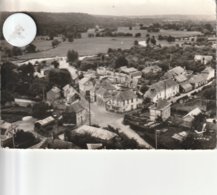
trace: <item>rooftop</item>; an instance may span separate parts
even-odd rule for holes
[[[150,109],[161,110],[162,110],[167,107],[171,105],[171,103],[170,103],[165,100],[160,99],[157,103],[152,105],[151,107],[150,105]]]
[[[75,132],[79,134],[84,134],[88,133],[92,136],[96,138],[98,138],[104,140],[110,140],[117,136],[118,135],[114,133],[104,129],[90,126],[86,125],[84,125],[82,126],[77,129],[73,130],[73,132]]]
[[[114,98],[111,99],[118,101],[122,101],[129,100],[133,99],[137,97],[135,93],[131,90],[129,89],[125,89],[127,90],[122,90],[118,91],[116,95],[112,97]]]
[[[85,108],[82,106],[80,102],[76,102],[66,108],[66,112],[73,112],[78,113],[84,110]]]

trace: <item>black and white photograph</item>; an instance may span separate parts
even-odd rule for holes
[[[29,1],[21,0],[0,0],[0,23],[1,27],[0,42],[1,97],[0,142],[1,148],[22,149],[45,149],[128,150],[136,149],[141,150],[177,150],[216,149],[216,48],[217,44],[216,31],[216,4],[214,0],[78,0],[33,0]]]

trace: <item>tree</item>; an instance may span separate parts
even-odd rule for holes
[[[22,55],[22,50],[20,48],[16,47],[12,47],[11,54],[13,56],[17,56]]]
[[[30,44],[26,46],[25,51],[28,53],[35,53],[36,51],[36,46],[34,44]]]
[[[53,68],[58,68],[59,66],[59,62],[55,60],[55,62],[54,60],[51,64],[55,67]]]
[[[74,34],[70,32],[71,33],[67,33],[66,36],[67,37],[69,42],[73,42],[74,40]]]
[[[38,142],[36,138],[33,133],[30,132],[26,132],[22,130],[18,130],[14,136],[14,141],[17,148],[24,148],[24,149],[29,147],[37,143]]]
[[[50,32],[49,36],[49,40],[53,40],[55,35],[54,32]]]
[[[152,36],[151,40],[150,40],[153,45],[156,45],[156,41],[155,36]]]
[[[72,80],[70,72],[66,69],[54,69],[50,70],[50,71],[48,75],[49,85],[51,86],[56,85],[62,87],[66,85],[67,84],[71,83]]]
[[[14,97],[11,92],[10,92],[7,90],[2,90],[1,93],[1,105],[3,105],[7,102],[11,102],[14,101]]]
[[[115,62],[115,67],[116,69],[122,67],[123,66],[127,66],[128,65],[128,61],[127,60],[124,56],[121,56],[117,58]]]
[[[47,117],[48,116],[49,116],[48,110],[49,108],[48,104],[47,104],[43,102],[39,102],[39,103],[34,104],[32,109],[32,113],[33,117],[37,118],[38,119],[42,119]]]
[[[135,40],[134,42],[134,46],[138,46],[139,45],[138,40]]]
[[[72,63],[78,60],[79,55],[77,54],[79,53],[73,50],[69,50],[67,53],[67,61]]]
[[[136,32],[135,37],[141,37],[141,33],[137,33]]]
[[[20,72],[21,70],[22,76],[22,80],[29,80],[29,78],[33,78],[34,70],[34,66],[30,63],[26,64],[25,64],[19,67]]]
[[[142,85],[141,89],[139,90],[143,93],[144,93],[149,89],[147,85]]]
[[[167,37],[167,40],[170,44],[170,42],[174,42],[175,40],[175,38],[170,35]]]
[[[194,116],[194,119],[192,123],[192,128],[195,130],[201,131],[199,130],[203,128],[202,127],[206,119],[204,114],[201,113],[196,116]]]
[[[55,38],[52,42],[52,46],[53,48],[57,47],[60,43],[60,41],[56,39]]]

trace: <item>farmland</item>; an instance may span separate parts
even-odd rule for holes
[[[16,61],[19,61],[31,59],[53,57],[58,56],[63,57],[61,56],[66,56],[68,50],[72,49],[76,50],[79,54],[80,56],[93,55],[97,54],[98,53],[102,53],[107,52],[108,48],[114,48],[128,49],[132,47],[134,43],[135,39],[136,40],[140,41],[145,39],[129,37],[131,38],[117,37],[113,38],[109,37],[97,37],[95,38],[90,38],[76,39],[72,42],[70,42],[66,41],[61,43],[56,48],[52,48],[51,41],[43,40],[36,40],[32,43],[38,48],[36,49],[40,51],[39,52],[26,54],[21,56],[18,56]]]
[[[145,41],[145,36],[147,32],[146,30],[143,30],[144,35],[141,36],[144,38],[126,37],[100,37],[88,38],[76,39],[72,42],[64,41],[66,42],[61,42],[56,48],[52,48],[51,40],[43,40],[39,38],[39,37],[35,39],[33,43],[36,47],[37,52],[35,53],[28,53],[24,55],[20,56],[18,56],[14,59],[11,59],[11,61],[24,61],[30,59],[44,58],[60,56],[60,57],[65,56],[66,56],[68,50],[72,49],[76,50],[79,54],[81,56],[94,55],[99,53],[103,53],[107,52],[108,48],[112,48],[115,49],[119,48],[124,49],[128,49],[132,47],[134,43],[135,40],[141,41]],[[189,35],[189,33],[193,35],[195,34],[195,32],[177,31],[165,30],[161,30],[160,34],[167,35],[174,35],[178,36]],[[181,42],[168,43],[167,41],[157,41],[157,44],[161,44],[163,46],[170,46]],[[157,37],[159,33],[150,33],[151,36],[154,35]],[[2,42],[1,44],[4,45],[8,46],[7,44]],[[135,31],[134,33],[138,32],[134,30],[131,31]]]

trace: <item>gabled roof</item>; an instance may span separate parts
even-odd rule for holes
[[[188,82],[183,82],[185,83],[181,83],[180,86],[186,91],[190,91],[192,89],[192,85]]]
[[[77,129],[73,130],[73,132],[77,133],[82,135],[87,133],[91,135],[93,137],[98,138],[104,140],[110,140],[117,136],[118,135],[110,131],[104,129],[91,126],[85,125],[82,126]]]
[[[129,76],[133,77],[142,76],[142,72],[138,71],[135,72],[129,74],[131,75]]]
[[[150,89],[154,89],[158,92],[159,90],[159,92],[165,90],[165,88],[170,88],[175,86],[179,86],[178,85],[174,80],[170,79],[165,79],[167,80],[160,81],[150,86]]]
[[[144,73],[148,73],[154,71],[160,71],[163,69],[161,68],[157,65],[152,65],[154,66],[149,66],[144,68],[142,71]]]
[[[171,103],[167,102],[167,100],[158,99],[160,100],[155,104],[154,103],[151,107],[150,105],[150,109],[158,110],[162,110],[167,107],[171,105]]]
[[[189,117],[193,118],[202,112],[199,108],[196,108],[194,109],[187,114],[182,118],[185,118]]]
[[[61,91],[58,87],[54,86],[50,91],[54,92],[55,93],[60,93]]]
[[[188,78],[184,75],[177,75],[179,76],[175,76],[176,81],[180,83],[186,81],[187,79]]]
[[[117,92],[117,94],[112,97],[113,100],[120,101],[130,100],[135,98],[137,97],[135,93],[131,90],[127,89],[128,90],[122,90]]]
[[[78,113],[86,109],[81,105],[81,103],[80,102],[76,102],[66,108],[66,112],[71,112]]]
[[[207,67],[200,73],[205,73],[209,74],[211,72],[215,71],[213,68],[208,66],[209,67]]]
[[[177,76],[183,74],[185,74],[185,69],[180,66],[178,66],[176,67],[172,69],[171,69],[165,73],[165,77],[166,76],[169,78]]]
[[[190,80],[189,81],[189,82],[195,84],[193,83],[198,83],[206,80],[206,76],[202,74],[200,74],[192,76]]]

